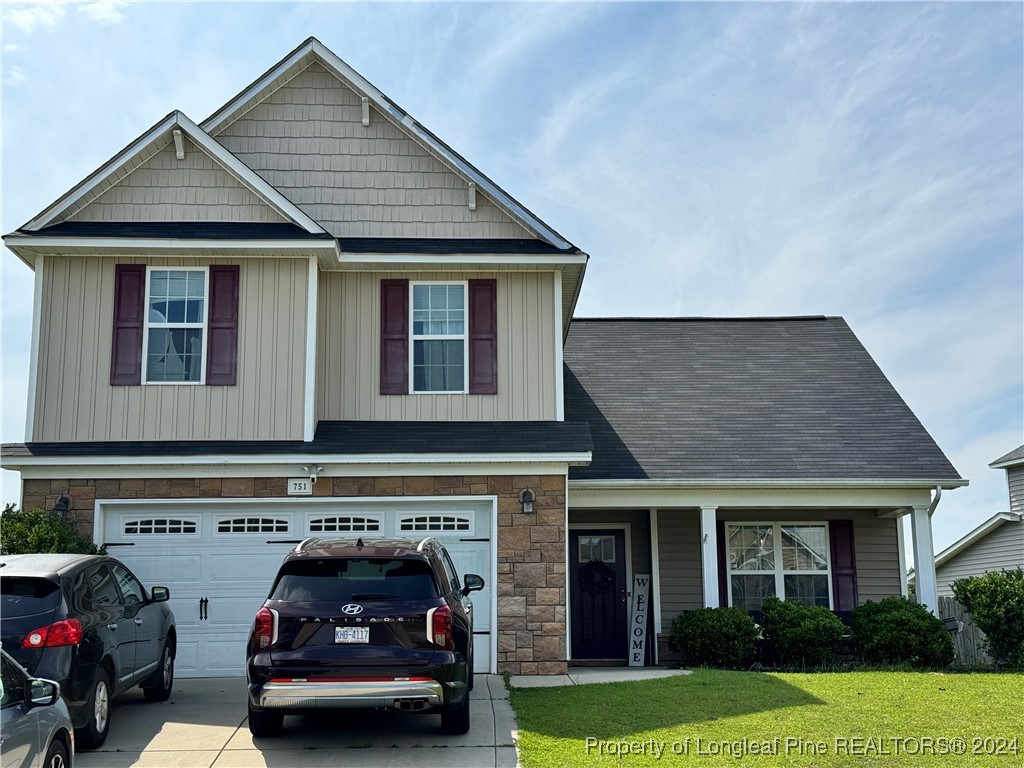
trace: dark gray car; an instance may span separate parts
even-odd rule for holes
[[[59,684],[53,681],[30,677],[29,673],[4,651],[0,650],[0,765],[4,768],[72,768],[74,756],[74,738],[72,725],[66,705],[61,699]]]

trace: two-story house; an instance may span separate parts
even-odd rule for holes
[[[448,545],[460,570],[483,574],[488,585],[476,600],[476,664],[481,671],[561,673],[570,661],[625,660],[632,578],[648,574],[651,630],[662,637],[681,610],[730,604],[756,611],[767,594],[827,606],[837,612],[905,590],[902,521],[911,517],[918,562],[932,562],[930,518],[942,489],[965,484],[844,322],[834,317],[754,319],[573,319],[589,258],[314,39],[309,39],[200,124],[174,111],[4,241],[36,274],[26,443],[2,446],[4,467],[22,473],[24,507],[62,510],[148,582],[170,585],[178,626],[177,671],[183,676],[240,674],[246,631],[283,553],[309,535],[438,537]],[[917,593],[934,606],[934,571]]]

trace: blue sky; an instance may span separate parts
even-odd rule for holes
[[[321,41],[591,257],[578,316],[679,316],[842,315],[971,486],[945,495],[935,519],[935,547],[942,549],[1007,504],[1004,475],[986,464],[1024,442],[1024,7],[1021,3],[801,4],[410,4],[4,3],[2,14],[2,231],[15,230],[174,108],[199,122],[311,34]],[[32,291],[30,270],[5,249],[2,258],[2,441],[23,441]],[[1,472],[2,499],[17,500],[17,474]]]

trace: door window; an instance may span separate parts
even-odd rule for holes
[[[112,568],[114,574],[126,605],[133,605],[141,603],[145,601],[145,592],[140,582],[128,571],[123,566],[115,564]]]
[[[612,563],[616,562],[615,536],[611,535],[606,536],[600,535],[580,535],[578,549],[578,562],[585,563],[596,560],[607,563]]]
[[[451,590],[455,592],[461,592],[462,588],[458,574],[453,564],[447,551],[442,549],[442,560],[445,572],[450,585]]]
[[[110,606],[118,604],[120,600],[116,584],[108,569],[105,565],[101,565],[90,573],[89,580],[89,585],[92,593],[94,606]]]
[[[25,678],[5,657],[0,656],[0,708],[20,703],[23,699]]]

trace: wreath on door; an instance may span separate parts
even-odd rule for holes
[[[592,595],[604,594],[610,591],[614,585],[614,573],[603,561],[593,560],[579,567],[578,574],[580,586],[583,591]]]

